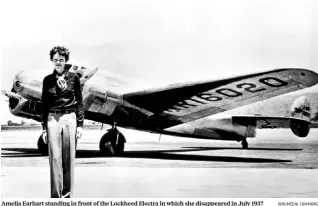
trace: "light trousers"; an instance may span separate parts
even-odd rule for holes
[[[73,196],[74,176],[74,170],[76,147],[75,139],[76,131],[76,117],[75,113],[61,114],[49,113],[47,125],[47,130],[49,153],[50,174],[51,194],[51,198],[69,198]]]

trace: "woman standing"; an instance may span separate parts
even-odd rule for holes
[[[44,132],[44,140],[47,136],[49,155],[50,173],[51,195],[52,198],[69,198],[73,196],[74,174],[74,165],[76,149],[76,138],[81,138],[84,118],[83,102],[80,81],[77,74],[67,71],[70,69],[71,65],[66,64],[69,59],[69,50],[64,47],[56,46],[50,52],[50,60],[52,61],[54,70],[53,73],[45,77],[43,81],[42,96],[42,124]]]

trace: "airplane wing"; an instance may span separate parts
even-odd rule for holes
[[[312,71],[304,69],[286,68],[244,75],[215,80],[174,85],[162,88],[147,90],[124,94],[123,98],[132,104],[151,112],[157,117],[166,117],[175,120],[175,122],[187,122],[225,111],[287,93],[315,85],[318,81],[318,74]]]
[[[233,123],[234,123],[247,126],[248,125],[252,125],[259,129],[268,128],[290,128],[290,121],[292,120],[301,123],[309,124],[310,129],[311,128],[318,128],[318,122],[312,122],[302,119],[291,117],[275,117],[257,116],[233,116],[232,119]]]

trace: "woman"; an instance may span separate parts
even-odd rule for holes
[[[53,73],[45,77],[43,81],[42,96],[42,124],[44,132],[44,139],[47,138],[49,153],[50,174],[51,186],[51,198],[69,198],[73,196],[74,174],[74,165],[76,149],[76,138],[81,138],[84,118],[83,103],[80,80],[77,74],[68,71],[71,65],[66,64],[69,59],[69,50],[64,47],[56,46],[50,52],[50,60],[52,61],[54,70]]]

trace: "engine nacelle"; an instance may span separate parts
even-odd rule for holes
[[[299,120],[295,119],[290,119],[290,127],[293,133],[299,137],[305,137],[309,134],[310,130],[309,124],[306,122],[300,122]]]
[[[309,134],[310,130],[311,111],[311,104],[309,98],[305,96],[301,96],[295,100],[291,107],[291,116],[290,123],[290,127],[293,133],[299,137],[305,137]]]
[[[309,98],[305,96],[300,96],[302,97],[297,98],[293,103],[290,110],[291,114],[291,118],[292,117],[303,119],[309,121],[310,121],[311,117],[311,104]]]
[[[41,119],[41,105],[39,102],[35,101],[28,100],[22,97],[18,94],[16,93],[14,89],[12,89],[11,92],[7,92],[6,95],[7,96],[9,97],[9,107],[10,111],[13,115],[18,116],[24,118],[28,118],[33,119],[37,121],[40,121]]]

